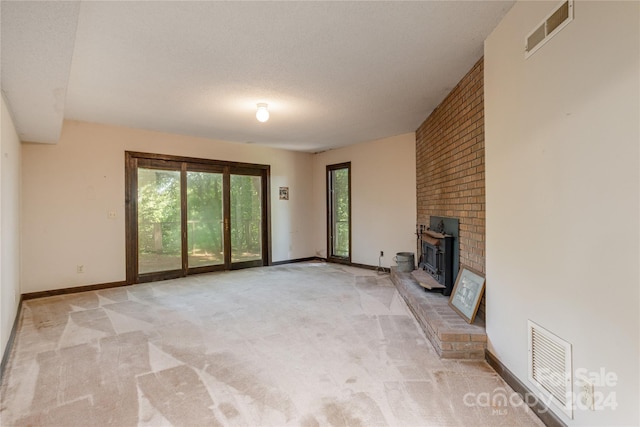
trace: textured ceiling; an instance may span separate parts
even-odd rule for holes
[[[54,143],[58,141],[63,119],[67,86],[72,58],[78,14],[80,6],[77,2],[3,2],[0,9],[1,17],[0,37],[1,73],[2,90],[8,101],[15,120],[15,125],[22,140],[49,143]]]
[[[56,142],[64,118],[279,147],[312,152],[414,131],[483,53],[483,41],[514,2],[479,1],[369,2],[201,2],[179,1],[155,2],[2,2],[2,89],[14,115],[21,139],[38,142]],[[266,123],[256,122],[255,113],[257,102],[268,102],[272,118]]]

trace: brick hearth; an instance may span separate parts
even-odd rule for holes
[[[487,337],[483,319],[476,318],[475,324],[469,324],[448,305],[449,298],[437,293],[427,292],[418,284],[410,273],[398,272],[395,267],[391,267],[391,278],[399,292],[408,305],[427,336],[441,358],[454,359],[484,359],[487,342]]]

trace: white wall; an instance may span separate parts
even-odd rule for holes
[[[245,144],[240,144],[104,125],[73,121],[65,121],[59,143],[55,145],[23,144],[23,293],[119,281],[125,280],[125,240],[124,203],[125,175],[124,154],[127,150],[271,165],[272,260],[277,261],[313,256],[313,245],[307,235],[312,223],[306,207],[311,204],[312,180],[309,172],[312,167],[312,155]],[[279,201],[278,186],[289,186],[290,201]],[[76,265],[83,265],[85,273],[79,275],[76,271]],[[116,211],[116,219],[108,219],[108,211]]]
[[[613,392],[618,408],[595,411],[577,410],[573,420],[560,416],[568,425],[640,425],[638,416],[639,342],[639,183],[640,107],[639,26],[640,6],[639,2],[575,2],[575,19],[529,59],[524,60],[524,37],[557,6],[557,2],[518,2],[485,42],[486,199],[487,327],[490,350],[531,389],[533,385],[527,381],[527,319],[531,319],[572,344],[574,369],[583,368],[596,373],[602,368],[618,376],[615,388],[595,387],[606,396]]]
[[[3,97],[1,110],[0,151],[0,270],[0,357],[4,354],[5,348],[11,332],[16,314],[20,296],[20,187],[21,145],[13,121]]]
[[[128,150],[264,164],[271,164],[271,189],[273,261],[277,261],[326,255],[326,220],[325,165],[345,161],[352,161],[353,262],[377,266],[379,250],[385,251],[382,266],[391,266],[394,253],[402,251],[415,251],[415,135],[411,133],[313,155],[303,153],[112,126],[66,120],[60,140],[57,145],[23,144],[23,178],[22,293],[120,281],[125,279],[124,182],[124,152]],[[278,197],[279,186],[289,186],[290,201],[281,201]],[[76,273],[76,265],[84,265],[84,274]],[[108,211],[116,211],[116,219],[108,219]]]
[[[354,145],[321,153],[315,155],[313,162],[313,226],[311,230],[316,255],[325,258],[327,254],[326,221],[326,165],[351,161],[352,227],[352,262],[369,265],[377,266],[380,249],[385,252],[381,266],[388,267],[395,264],[392,260],[395,253],[405,251],[416,252],[415,228],[416,220],[416,194],[415,133],[407,133],[402,135]]]

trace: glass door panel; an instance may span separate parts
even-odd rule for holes
[[[137,174],[138,190],[138,214],[137,218],[138,240],[138,274],[178,270],[182,269],[181,234],[181,197],[180,188],[181,172],[177,170],[166,170],[142,168],[138,168]]]
[[[351,225],[350,216],[351,207],[350,200],[350,163],[344,164],[328,166],[327,188],[328,192],[328,257],[350,261],[350,250],[351,246],[350,241],[350,229]]]
[[[188,267],[191,268],[221,265],[225,263],[224,250],[223,186],[223,173],[195,172],[187,171],[187,237]]]
[[[230,206],[231,240],[231,263],[262,260],[263,256],[262,252],[263,244],[262,238],[263,234],[262,225],[263,221],[262,206],[262,185],[260,176],[236,175],[232,174],[230,178]]]

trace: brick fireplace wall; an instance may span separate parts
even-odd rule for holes
[[[483,57],[481,58],[443,101],[419,127],[416,132],[416,161],[417,215],[418,223],[428,225],[430,216],[433,215],[460,218],[460,264],[474,269],[485,275],[485,191]],[[484,318],[484,300],[479,315]]]

